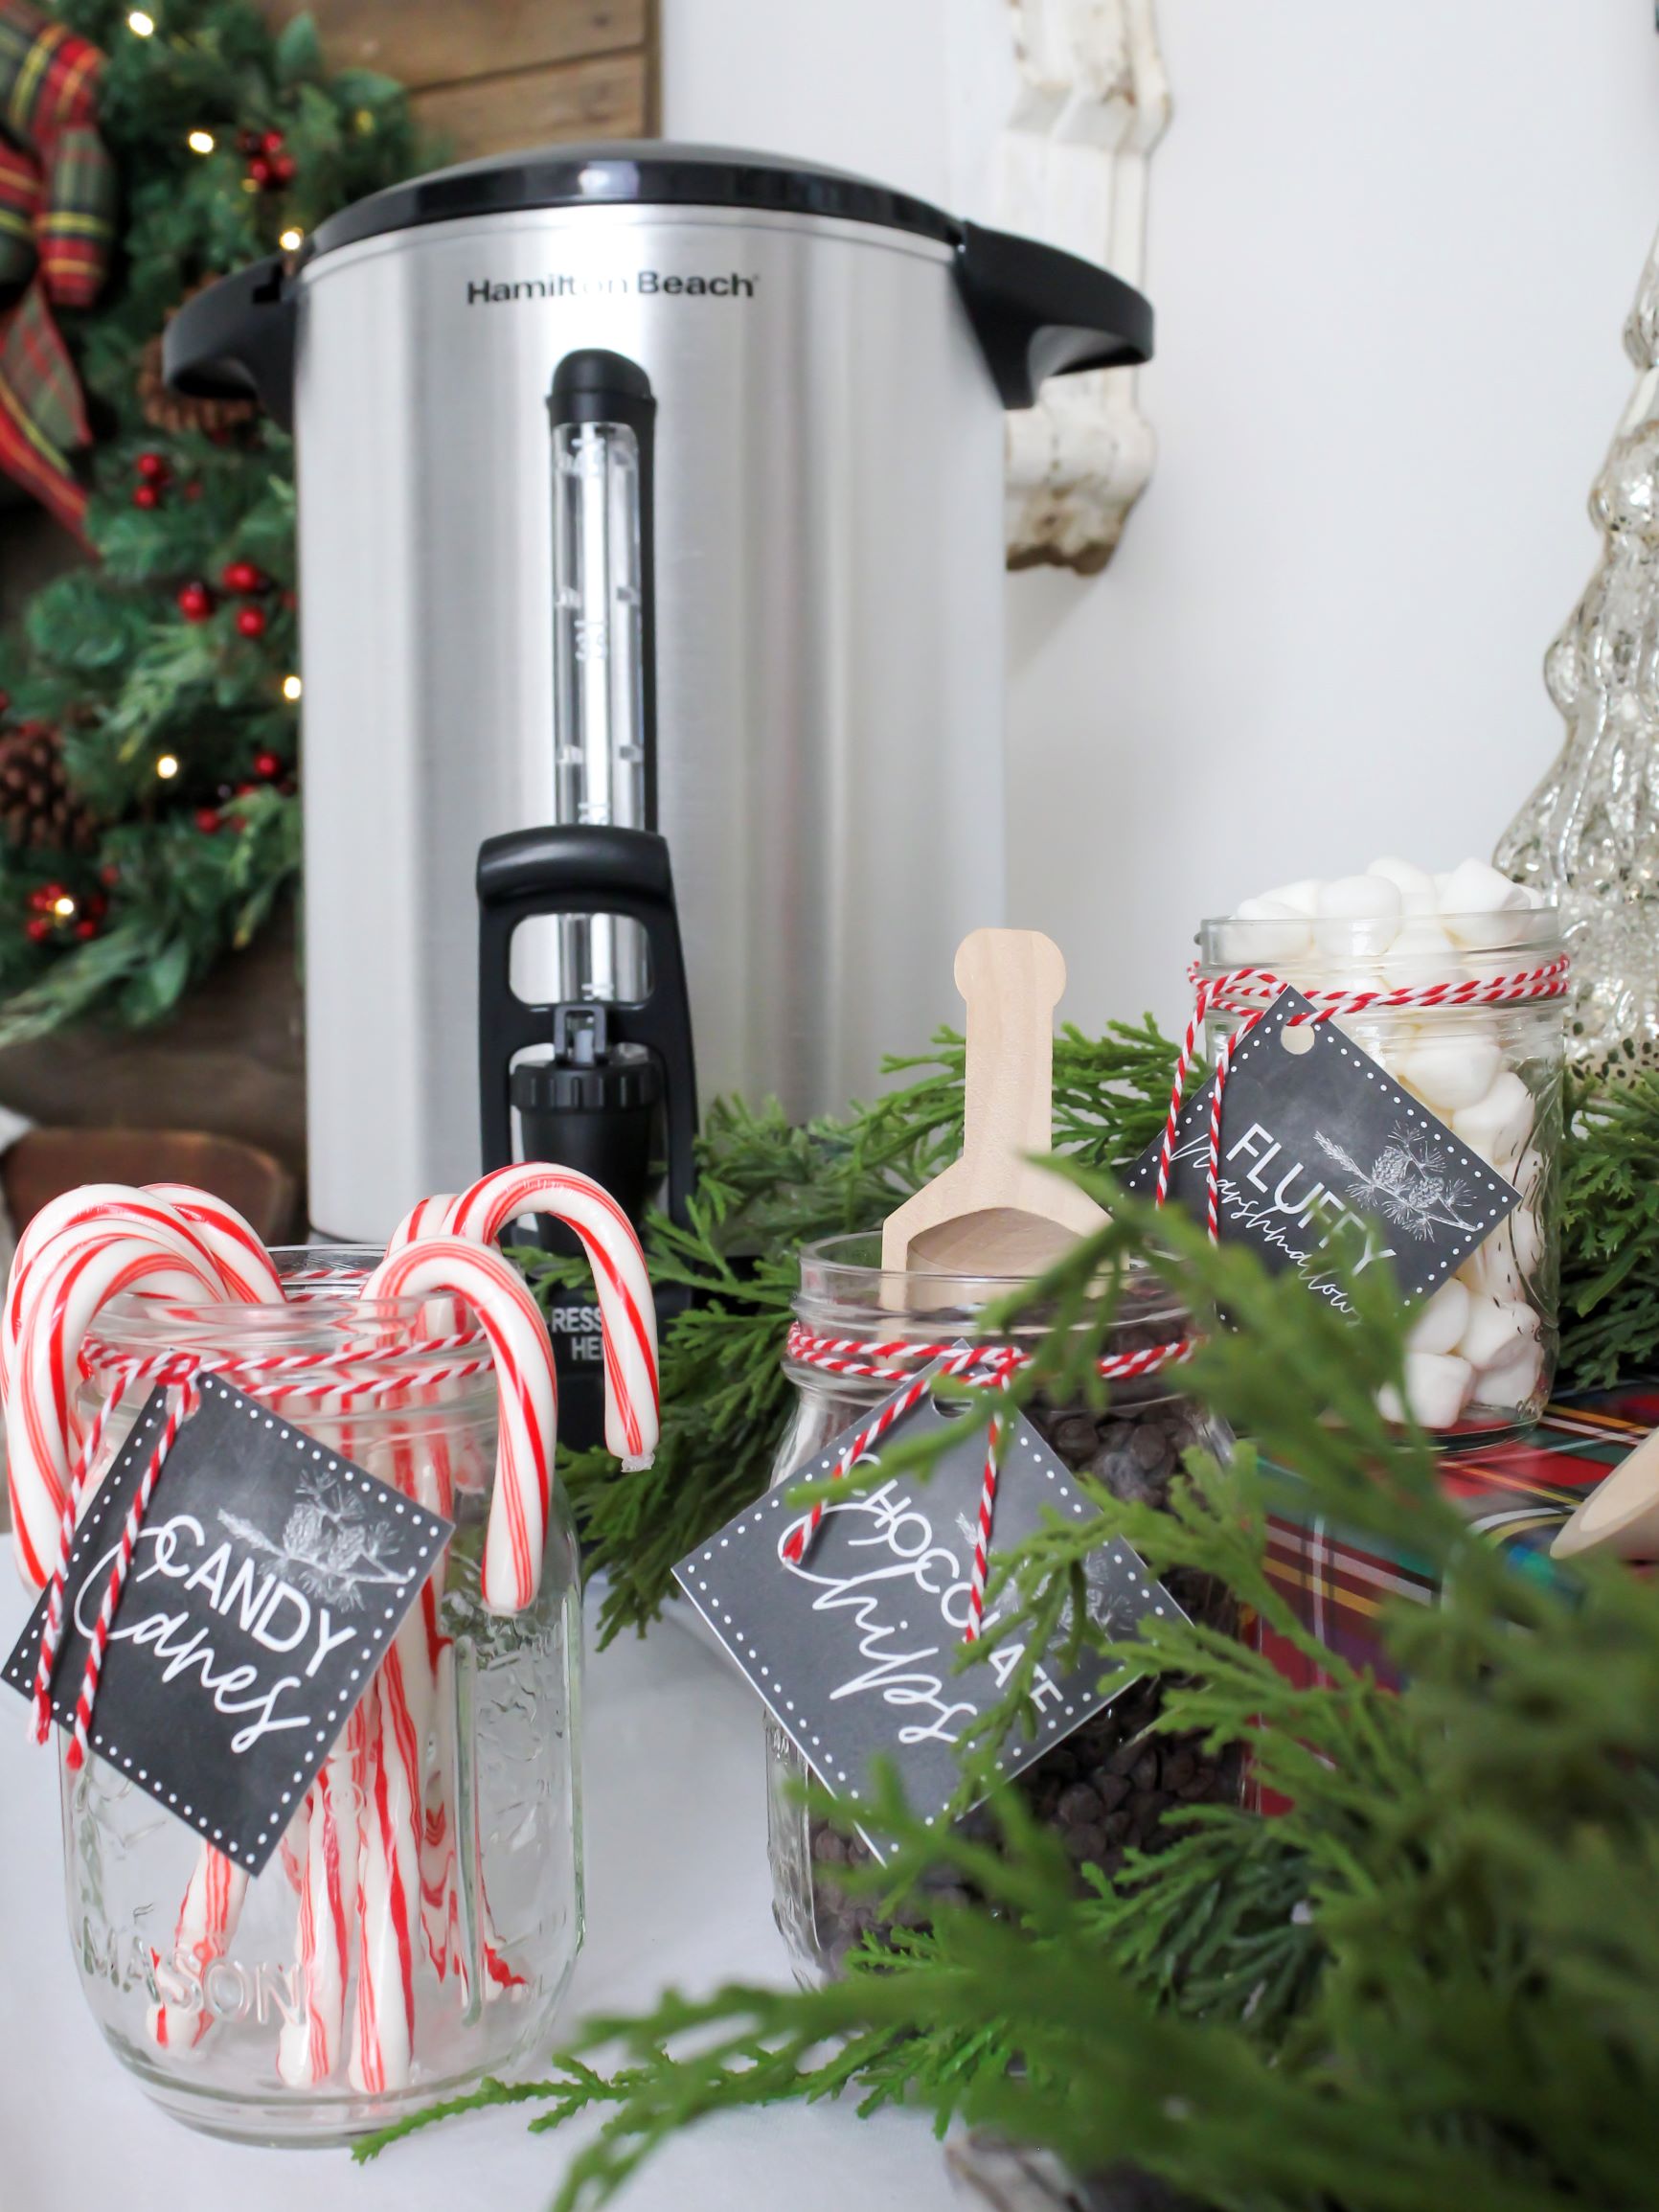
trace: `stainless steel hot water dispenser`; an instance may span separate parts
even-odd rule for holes
[[[475,858],[485,838],[565,820],[656,830],[667,839],[679,901],[702,1092],[775,1093],[793,1114],[834,1108],[875,1086],[880,1053],[920,1041],[955,1010],[940,983],[967,929],[1002,919],[1004,893],[1002,416],[1049,374],[1148,357],[1148,303],[1102,270],[1039,244],[983,230],[873,182],[764,155],[645,143],[552,149],[466,165],[378,194],[326,221],[298,253],[228,278],[185,306],[168,333],[167,373],[185,391],[255,393],[296,431],[302,597],[310,1208],[320,1229],[360,1241],[384,1237],[415,1197],[463,1186],[477,1170]],[[615,997],[637,986],[641,943],[631,924],[559,920],[529,951],[526,995]]]

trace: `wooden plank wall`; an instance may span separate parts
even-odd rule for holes
[[[459,160],[557,141],[653,136],[659,128],[660,47],[657,0],[267,0],[266,12],[279,23],[306,11],[316,20],[330,62],[382,70],[409,86],[419,118]]]

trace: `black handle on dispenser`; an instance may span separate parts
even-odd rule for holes
[[[511,988],[511,949],[513,931],[526,921],[545,916],[616,914],[638,923],[650,948],[649,996],[636,1004],[605,1004],[602,1011],[609,1040],[648,1049],[660,1065],[664,1078],[669,1212],[683,1222],[694,1177],[695,1085],[689,1001],[667,842],[654,832],[576,824],[511,832],[484,841],[476,867],[480,916],[479,1032],[483,1162],[486,1173],[512,1159],[511,1065],[518,1052],[553,1041],[557,1008],[522,1001]]]
[[[297,302],[288,282],[288,264],[283,256],[272,256],[216,282],[185,303],[167,323],[163,342],[163,378],[169,388],[188,396],[212,399],[256,399],[283,429],[292,429]]]
[[[1048,376],[1096,368],[1140,364],[1152,357],[1154,310],[1144,295],[1095,263],[1033,239],[964,222],[957,249],[957,276],[964,302],[1006,409],[1022,409],[1033,405],[1038,385]]]

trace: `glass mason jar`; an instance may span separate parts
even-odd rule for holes
[[[1565,995],[1489,1004],[1420,1006],[1337,1016],[1342,1031],[1521,1192],[1521,1202],[1419,1311],[1410,1334],[1404,1391],[1410,1410],[1424,1427],[1451,1438],[1486,1439],[1527,1426],[1543,1411],[1557,1360],[1559,1262],[1558,1188],[1563,1124]],[[1211,920],[1201,924],[1199,974],[1210,982],[1238,968],[1261,969],[1307,992],[1359,992],[1521,975],[1544,967],[1563,953],[1559,917],[1551,907],[1434,919],[1434,936],[1448,932],[1460,942],[1423,949],[1406,941],[1413,923],[1321,919],[1306,926],[1273,920]],[[1207,1022],[1206,1049],[1212,1058],[1245,1014],[1217,1008]],[[1382,1407],[1397,1419],[1402,1411],[1390,1390]]]
[[[1058,1831],[1075,1864],[1115,1873],[1128,1845],[1155,1845],[1164,1814],[1174,1806],[1239,1794],[1239,1761],[1207,1754],[1197,1737],[1147,1734],[1163,1702],[1158,1683],[1137,1683],[1026,1769],[1017,1784],[1036,1816]],[[881,1271],[879,1235],[837,1236],[804,1248],[794,1311],[806,1330],[826,1338],[949,1345],[980,1336],[980,1312],[1018,1289],[1017,1279]],[[768,1836],[776,1918],[798,1979],[810,1984],[834,1972],[865,1930],[884,1927],[875,1899],[848,1893],[835,1880],[838,1866],[870,1863],[867,1848],[809,1813],[797,1794],[807,1767],[786,1735],[768,1719]],[[1198,1446],[1221,1454],[1231,1447],[1229,1432],[1179,1391],[1179,1367],[1110,1384],[1110,1402],[1103,1412],[1037,1401],[1026,1414],[1070,1470],[1086,1473],[1125,1500],[1160,1506],[1181,1475],[1181,1454]],[[786,1355],[784,1367],[799,1395],[791,1425],[777,1456],[772,1486],[790,1481],[833,1437],[892,1395],[897,1381],[834,1374]],[[1120,1355],[1179,1340],[1188,1331],[1187,1313],[1148,1270],[1129,1272],[1105,1350]],[[1208,1578],[1175,1571],[1166,1581],[1191,1617],[1232,1627],[1231,1596]],[[1040,1339],[1045,1326],[1034,1315],[997,1339],[1019,1346]],[[930,1890],[958,1901],[969,1895],[943,1872]],[[995,1833],[985,1814],[970,1813],[966,1825],[987,1840]],[[920,1900],[905,1915],[912,1926],[926,1919]]]
[[[583,1936],[579,1777],[580,1602],[575,1539],[567,1506],[555,1484],[538,1596],[514,1615],[485,1610],[479,1576],[496,1457],[495,1376],[444,1378],[458,1357],[421,1345],[421,1300],[362,1302],[359,1269],[379,1258],[332,1248],[275,1254],[284,1276],[307,1275],[285,1306],[201,1305],[126,1297],[101,1315],[80,1411],[89,1420],[102,1397],[99,1362],[190,1351],[321,1443],[454,1520],[457,1532],[413,1610],[415,1664],[400,1632],[420,1788],[406,1862],[420,1880],[402,1913],[370,1904],[389,1886],[367,1882],[380,1747],[397,1740],[381,1711],[382,1665],[263,1872],[250,1881],[96,1753],[78,1773],[59,1758],[69,1926],[85,1995],[109,2045],[159,2106],[206,2133],[266,2144],[342,2142],[511,2069],[542,2047]],[[248,1363],[294,1353],[339,1353],[351,1346],[352,1393],[270,1381]],[[379,2031],[363,1961],[371,1946],[407,1984],[413,2027],[404,2041],[396,1988],[387,2001],[393,2028]],[[120,1450],[148,1390],[133,1388],[115,1414],[93,1483]]]

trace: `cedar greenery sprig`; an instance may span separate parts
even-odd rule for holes
[[[599,1627],[605,1641],[625,1626],[643,1630],[671,1592],[672,1564],[765,1488],[792,1398],[779,1364],[804,1243],[871,1227],[958,1153],[962,1134],[964,1043],[946,1031],[929,1055],[890,1061],[886,1073],[914,1079],[842,1116],[793,1126],[777,1106],[720,1101],[710,1109],[698,1147],[698,1189],[684,1229],[653,1213],[644,1238],[654,1282],[693,1292],[695,1302],[668,1326],[662,1348],[663,1436],[651,1470],[622,1477],[602,1450],[564,1456],[560,1468],[579,1520],[586,1569],[606,1579]],[[1056,1142],[1091,1165],[1119,1165],[1134,1157],[1156,1131],[1170,1092],[1174,1051],[1148,1017],[1091,1040],[1068,1027],[1056,1041],[1054,1077]],[[513,1253],[543,1296],[582,1279],[580,1267],[521,1247]]]
[[[1277,1482],[1245,1448],[1226,1467],[1197,1456],[1190,1488],[1166,1516],[1096,1499],[1155,1567],[1222,1573],[1327,1681],[1298,1689],[1241,1643],[1169,1619],[1102,1659],[1165,1675],[1164,1728],[1249,1743],[1261,1782],[1293,1800],[1272,1822],[1228,1807],[1192,1808],[1181,1839],[1079,1901],[1069,1863],[1005,1792],[1001,1851],[919,1825],[891,1790],[875,1815],[898,1852],[873,1881],[902,1889],[943,1858],[1000,1909],[938,1908],[931,1932],[867,1948],[844,1981],[811,1994],[734,1987],[694,2002],[671,1995],[641,2018],[591,2022],[536,2090],[487,2088],[473,2104],[540,2095],[547,2126],[582,2110],[605,2113],[600,2133],[570,2164],[557,2202],[567,2212],[602,2204],[665,2139],[694,2119],[739,2106],[852,2091],[868,2101],[905,2101],[1052,2148],[1084,2175],[1126,2156],[1221,2212],[1547,2212],[1565,2202],[1622,2212],[1650,2204],[1659,2126],[1659,1925],[1641,1905],[1659,1868],[1659,1586],[1593,1562],[1567,1587],[1517,1575],[1442,1497],[1425,1438],[1391,1435],[1375,1412],[1375,1390],[1399,1368],[1404,1326],[1373,1281],[1355,1281],[1353,1324],[1175,1219],[1157,1224],[1122,1200],[1094,1264],[1139,1237],[1147,1264],[1175,1272],[1203,1315],[1224,1307],[1236,1326],[1209,1337],[1185,1378],[1206,1403],[1307,1471],[1303,1505],[1387,1544],[1403,1535],[1443,1585],[1441,1605],[1386,1611],[1380,1632],[1409,1685],[1394,1696],[1303,1632],[1266,1574],[1261,1544]],[[1056,1524],[1020,1548],[1002,1595],[1029,1614],[1071,1573],[1080,1539]],[[1320,1424],[1316,1409],[1344,1379],[1352,1425]]]
[[[789,1415],[790,1392],[778,1365],[803,1244],[826,1235],[875,1228],[892,1207],[952,1158],[961,1141],[963,1041],[945,1031],[929,1054],[889,1061],[886,1072],[915,1080],[842,1115],[793,1126],[777,1106],[720,1101],[710,1111],[699,1145],[700,1190],[684,1230],[653,1214],[645,1236],[654,1278],[691,1289],[697,1302],[668,1325],[663,1347],[664,1437],[653,1470],[623,1479],[602,1451],[564,1456],[562,1470],[581,1528],[586,1568],[605,1577],[601,1635],[646,1627],[670,1595],[672,1563],[763,1489]],[[1617,1091],[1576,1095],[1562,1166],[1564,1385],[1602,1382],[1659,1355],[1659,1077],[1647,1076]],[[1056,1152],[1084,1166],[1122,1169],[1158,1134],[1167,1108],[1175,1049],[1148,1016],[1091,1040],[1070,1026],[1056,1039]],[[522,1248],[514,1254],[544,1296],[581,1279],[580,1268]],[[1327,1380],[1352,1411],[1352,1369],[1337,1358]]]

